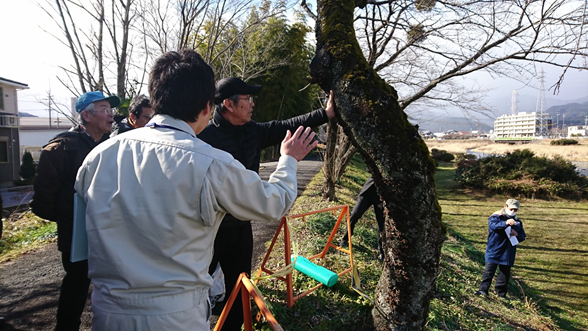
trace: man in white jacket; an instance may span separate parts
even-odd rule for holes
[[[279,164],[267,183],[262,181],[256,173],[246,169],[229,154],[213,148],[195,137],[208,123],[215,94],[214,73],[197,52],[185,50],[180,52],[168,52],[158,58],[150,74],[149,89],[151,104],[156,114],[147,126],[113,138],[100,145],[89,154],[78,172],[76,190],[87,203],[86,222],[89,245],[88,266],[94,289],[92,296],[92,330],[209,330],[210,307],[207,293],[213,281],[207,271],[211,260],[214,237],[224,215],[229,213],[243,220],[277,220],[286,214],[296,198],[296,172],[298,163],[317,143],[310,129],[299,128],[294,134],[288,132],[282,144]]]

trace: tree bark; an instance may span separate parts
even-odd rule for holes
[[[350,139],[346,136],[341,128],[339,131],[338,137],[339,147],[337,156],[335,160],[335,179],[338,180],[342,177],[348,165],[353,157],[357,152],[356,148],[352,143]]]
[[[327,124],[327,136],[325,150],[325,154],[324,158],[325,160],[323,170],[325,180],[323,188],[323,199],[330,201],[336,201],[335,188],[335,172],[334,161],[337,152],[336,148],[338,127],[336,120],[332,119]]]
[[[375,305],[372,314],[375,330],[422,330],[426,323],[430,301],[433,297],[439,266],[440,253],[445,234],[441,221],[441,210],[436,198],[434,178],[435,167],[425,144],[400,107],[396,91],[377,75],[364,58],[355,35],[353,13],[356,6],[365,6],[366,1],[338,0],[318,0],[317,43],[316,55],[311,64],[311,80],[321,86],[325,91],[334,90],[338,122],[364,159],[386,207],[385,238],[385,265],[376,290]]]

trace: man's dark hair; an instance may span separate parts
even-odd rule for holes
[[[143,106],[148,108],[152,106],[150,106],[149,98],[142,94],[134,97],[133,98],[130,103],[128,110],[129,114],[134,114],[137,119],[141,116],[143,110]]]
[[[149,75],[149,86],[150,102],[155,114],[165,114],[187,122],[195,122],[199,114],[209,103],[214,105],[215,93],[215,82],[213,70],[202,58],[198,53],[192,50],[182,50],[178,52],[172,51],[162,54],[155,62]]]

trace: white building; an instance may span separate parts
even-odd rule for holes
[[[587,136],[588,134],[588,126],[569,126],[568,129],[568,135],[566,136],[570,137],[575,136],[573,137],[583,136]]]
[[[521,112],[516,114],[506,114],[499,117],[495,120],[493,133],[496,139],[506,139],[510,138],[519,139],[532,139],[535,137],[545,136],[552,125],[552,120],[551,115],[547,113],[529,112]]]
[[[64,116],[50,118],[46,117],[20,117],[20,129],[19,133],[20,137],[20,150],[21,158],[25,151],[27,151],[31,153],[35,161],[38,162],[42,147],[47,144],[50,140],[58,134],[69,130],[74,124]]]

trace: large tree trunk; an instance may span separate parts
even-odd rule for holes
[[[385,203],[386,212],[385,235],[385,266],[378,284],[375,297],[376,305],[372,313],[376,330],[422,330],[426,323],[430,301],[433,296],[438,271],[441,248],[445,235],[441,220],[441,211],[435,195],[434,172],[435,168],[425,144],[398,104],[396,91],[377,75],[364,58],[355,36],[353,20],[353,12],[356,5],[363,6],[366,2],[347,0],[318,0],[317,39],[317,52],[311,64],[311,78],[326,91],[333,89],[337,107],[339,123],[363,157]]]

